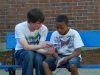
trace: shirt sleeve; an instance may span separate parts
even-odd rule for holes
[[[25,37],[23,32],[20,26],[16,26],[15,29],[15,38],[21,38]]]
[[[77,48],[85,46],[84,45],[82,40],[78,32],[76,30],[75,34],[74,43],[74,47]]]
[[[48,30],[46,26],[45,28],[40,30],[40,32],[41,36],[40,41],[45,41],[48,33]]]

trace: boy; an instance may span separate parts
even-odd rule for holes
[[[68,20],[67,16],[63,15],[59,15],[56,20],[56,26],[57,30],[53,32],[51,37],[50,42],[55,48],[57,52],[58,53],[54,53],[52,58],[49,58],[44,61],[43,64],[45,75],[53,75],[52,72],[53,71],[55,70],[57,66],[64,65],[68,70],[69,71],[71,72],[71,75],[78,75],[78,71],[77,69],[80,64],[81,58],[81,54],[80,49],[83,45],[84,47],[84,45],[78,32],[75,30],[68,27]],[[63,60],[59,62],[59,63],[58,65],[57,61],[61,60]]]
[[[49,51],[43,49],[49,47],[50,44],[47,42],[45,42],[45,41],[48,31],[47,27],[41,23],[44,21],[44,16],[40,9],[35,8],[35,9],[28,10],[30,11],[27,14],[27,21],[17,24],[15,28],[15,36],[17,43],[15,48],[16,52],[15,50],[15,56],[18,62],[18,65],[22,65],[22,75],[33,75],[33,68],[36,68],[36,75],[44,75],[43,67],[42,66],[42,62],[45,58],[45,55],[42,54],[51,54],[55,51],[52,51],[55,49],[47,50]]]

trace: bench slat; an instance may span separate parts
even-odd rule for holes
[[[79,31],[78,31],[82,39],[85,46],[83,47],[100,47],[100,30],[81,30]],[[6,34],[6,48],[9,49],[15,48],[16,42],[15,38],[13,37],[15,37],[15,33],[13,32],[10,33],[10,32]],[[49,31],[48,35],[47,36],[46,41],[49,41],[52,33],[52,31]]]
[[[81,30],[83,31],[78,31],[80,35],[85,46],[86,47],[100,47],[100,30]]]
[[[100,64],[82,64],[77,68],[100,68]],[[15,68],[22,68],[22,66],[16,65],[0,65],[0,68],[3,68],[7,73],[11,67],[12,68],[14,69]],[[59,66],[61,67],[57,67],[60,68],[65,68],[65,66]]]
[[[22,68],[22,66],[16,65],[0,65],[0,68],[2,68],[7,72],[8,72],[10,68]]]

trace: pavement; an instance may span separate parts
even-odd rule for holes
[[[80,68],[78,69],[79,75],[100,75],[100,69],[88,69],[84,68],[86,69]],[[53,71],[53,75],[71,75],[70,71],[69,73],[65,68],[57,68],[56,71]],[[9,75],[9,73],[4,71],[4,69],[0,69],[0,75]],[[16,75],[21,75],[22,70],[21,69],[17,69],[16,71]],[[35,75],[35,69],[34,71],[34,75]]]

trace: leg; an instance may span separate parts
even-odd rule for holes
[[[50,71],[49,65],[45,62],[43,62],[43,66],[45,74],[46,75],[53,75],[51,69]]]
[[[22,65],[22,75],[33,75],[33,66],[34,62],[33,64],[34,58],[34,52],[32,51],[24,50],[20,50],[22,51],[18,51],[15,55],[15,56],[17,60],[19,65]]]
[[[43,66],[45,74],[46,75],[53,75],[52,72],[53,71],[56,69],[56,66],[54,62],[55,62],[55,58],[49,58],[44,61],[43,62]]]
[[[78,67],[80,64],[80,58],[78,57],[74,57],[72,58],[66,63],[66,67],[71,73],[71,75],[78,75]]]
[[[42,64],[43,60],[47,57],[44,55],[40,54],[36,52],[35,53],[35,61],[33,62],[35,62],[36,74],[37,75],[45,75],[44,72]]]
[[[71,64],[70,67],[71,75],[78,75],[78,70],[75,64]]]

